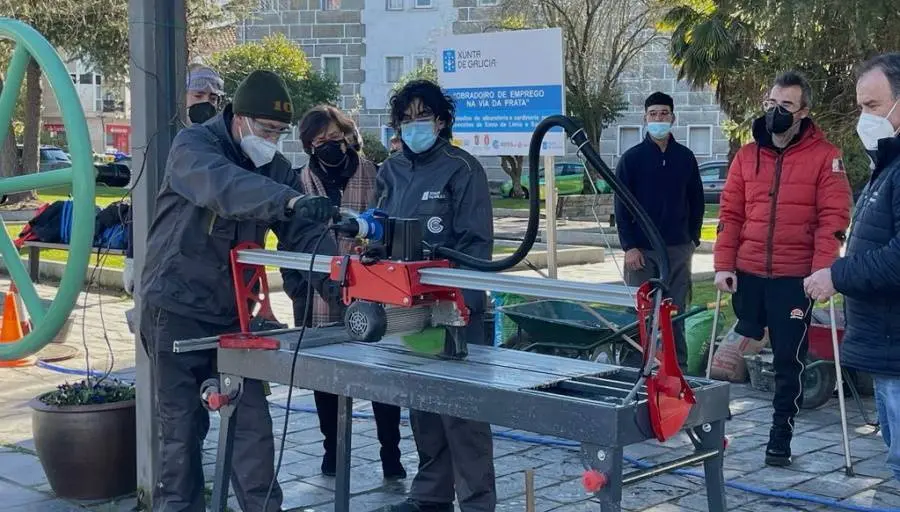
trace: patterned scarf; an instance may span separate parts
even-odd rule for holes
[[[358,170],[349,180],[342,193],[340,206],[359,212],[366,210],[374,199],[376,179],[376,169],[375,164],[360,156]],[[313,305],[311,326],[317,326],[342,321],[343,308],[340,303],[329,304],[316,294]],[[308,165],[301,171],[300,179],[306,193],[318,195],[327,197],[326,189],[321,180]],[[337,239],[339,255],[354,254],[358,244],[355,239],[341,236]]]

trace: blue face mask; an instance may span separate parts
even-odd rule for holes
[[[651,137],[655,139],[660,140],[666,139],[669,135],[671,130],[671,122],[648,122],[647,126],[647,130]]]
[[[414,121],[406,123],[401,126],[401,138],[408,148],[413,152],[418,154],[429,150],[435,143],[437,139],[437,135],[435,129],[434,121]]]

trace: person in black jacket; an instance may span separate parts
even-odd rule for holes
[[[156,485],[153,489],[153,510],[169,512],[205,511],[201,446],[209,428],[209,414],[200,402],[200,384],[216,375],[216,350],[174,353],[173,342],[240,332],[230,261],[231,250],[243,241],[263,244],[269,228],[288,251],[312,252],[321,236],[318,254],[336,254],[333,239],[322,235],[334,211],[327,198],[306,194],[286,158],[277,151],[277,141],[291,130],[292,110],[290,97],[282,79],[269,71],[252,72],[237,89],[233,103],[208,122],[187,127],[175,136],[168,156],[162,186],[156,200],[156,213],[148,233],[146,261],[140,277],[140,340],[150,358],[160,436]],[[263,382],[246,378],[236,406],[233,487],[241,510],[279,512],[282,500],[281,487],[272,484],[275,470],[273,426]],[[322,274],[309,278],[324,297],[337,292]]]
[[[188,110],[188,118],[191,124],[201,124],[214,117],[224,100],[224,81],[218,73],[209,67],[196,64],[189,68],[187,78],[185,104]],[[122,277],[124,291],[129,295],[133,294],[134,285],[133,256],[134,249],[132,212],[129,207],[128,214],[125,218],[126,246],[125,262]],[[138,179],[139,175],[132,175],[134,179]]]
[[[391,98],[391,123],[400,133],[402,148],[383,163],[376,180],[376,206],[391,216],[420,219],[423,228],[424,242],[432,246],[441,245],[483,260],[491,260],[493,245],[493,220],[487,176],[480,163],[469,153],[450,144],[455,113],[454,101],[437,85],[424,79],[410,82]],[[416,410],[410,410],[410,421],[419,457],[418,471],[410,488],[410,497],[406,502],[381,509],[390,512],[453,512],[456,497],[462,512],[495,512],[496,492],[492,433],[490,424]],[[485,292],[463,289],[464,301],[470,312],[470,321],[462,333],[470,344],[491,345],[484,331]]]
[[[858,133],[872,161],[872,175],[857,204],[845,256],[836,260],[831,267],[817,271],[803,282],[809,297],[824,301],[837,293],[844,295],[847,325],[841,346],[841,360],[844,365],[873,375],[876,393],[876,407],[884,441],[890,447],[886,463],[900,481],[900,219],[900,126],[900,52],[877,56],[861,66],[857,83],[857,102],[862,111],[857,127]]]
[[[675,119],[673,98],[666,94],[656,91],[645,100],[645,115],[647,135],[642,142],[626,151],[618,163],[616,173],[647,213],[666,243],[670,266],[670,276],[660,276],[667,279],[669,295],[681,312],[688,306],[691,286],[691,263],[694,251],[699,244],[705,206],[704,197],[697,160],[691,150],[675,141],[670,131]],[[658,254],[653,251],[647,236],[638,225],[635,218],[619,199],[615,201],[615,209],[619,239],[625,254],[625,281],[628,286],[640,286],[651,278],[659,277]],[[687,350],[682,322],[675,327],[675,343],[678,362],[684,368],[687,363]]]

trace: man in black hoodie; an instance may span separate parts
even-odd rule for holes
[[[620,242],[625,254],[625,281],[630,286],[640,286],[651,278],[666,277],[669,295],[679,310],[684,311],[688,304],[691,286],[691,263],[695,247],[699,245],[705,203],[697,161],[691,150],[675,141],[670,131],[675,119],[673,98],[666,94],[656,91],[645,100],[645,117],[647,134],[642,142],[628,150],[621,158],[616,169],[617,175],[634,195],[641,206],[648,214],[665,242],[670,266],[669,276],[659,276],[658,255],[632,215],[620,200],[616,200],[615,209]],[[675,330],[675,343],[678,362],[683,369],[688,362],[683,323],[678,323]]]

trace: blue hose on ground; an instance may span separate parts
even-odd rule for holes
[[[856,512],[898,512],[894,509],[868,507],[847,503],[842,503],[834,499],[792,491],[779,491],[726,480],[725,485],[731,488],[758,495],[776,498],[803,501],[815,504]],[[557,438],[508,432],[493,432],[494,437],[525,443],[570,448],[578,448],[580,443]],[[88,373],[83,370],[73,369],[38,360],[35,366],[48,370],[68,375],[84,376]],[[653,464],[624,455],[624,460],[635,467],[644,469],[653,467]],[[671,473],[690,477],[705,478],[703,472],[678,468]],[[291,406],[289,411],[305,413],[316,413],[315,407],[305,406]],[[351,417],[361,419],[374,419],[374,413],[353,412]],[[281,404],[270,401],[270,405],[285,410],[289,409]],[[90,376],[95,377],[104,377],[102,372],[91,371]],[[408,420],[408,415],[403,414],[400,419]]]

